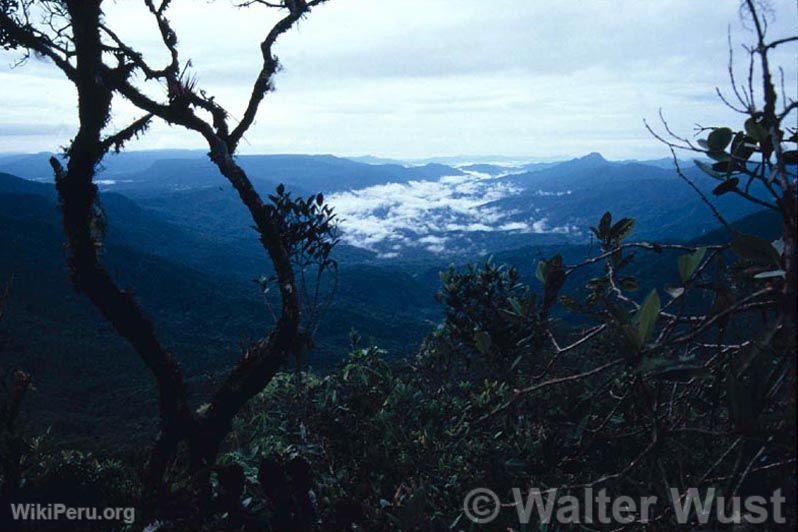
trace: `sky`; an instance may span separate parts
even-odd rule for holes
[[[740,19],[737,0],[560,0],[556,1],[499,0],[329,0],[280,39],[276,51],[284,67],[240,150],[245,153],[329,153],[343,156],[366,155],[401,158],[464,155],[479,159],[492,154],[529,160],[571,157],[597,151],[612,159],[663,157],[668,153],[643,127],[643,118],[655,121],[660,107],[675,130],[691,135],[694,125],[735,125],[741,120],[715,96],[715,87],[728,88],[728,30],[743,69],[741,43],[750,42],[753,34]],[[190,58],[198,83],[235,117],[240,115],[260,65],[258,45],[274,20],[274,12],[263,7],[236,9],[232,0],[175,0],[170,14],[179,36],[182,58]],[[74,90],[56,68],[35,57],[22,66],[13,67],[17,55],[0,52],[0,152],[55,151],[73,136],[77,120]],[[155,26],[141,1],[106,0],[107,23],[158,64],[166,61]],[[159,123],[129,149],[204,148],[202,139],[195,134]],[[773,38],[789,35],[798,25],[796,0],[773,0],[769,32]],[[112,126],[119,128],[138,115],[129,103],[115,102]],[[789,81],[797,79],[795,48],[778,57]],[[152,95],[163,95],[162,87],[149,87]]]

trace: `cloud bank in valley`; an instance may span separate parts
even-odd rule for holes
[[[492,202],[521,193],[522,189],[505,180],[471,172],[463,175],[443,177],[437,180],[422,180],[403,183],[391,183],[333,194],[327,199],[339,215],[343,241],[354,246],[376,251],[384,258],[393,258],[408,248],[423,249],[431,253],[442,254],[461,252],[466,250],[452,246],[455,235],[463,236],[472,233],[569,233],[572,227],[550,227],[545,218],[523,220],[509,219],[518,212],[506,211],[488,205]]]

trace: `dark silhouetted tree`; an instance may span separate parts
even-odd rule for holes
[[[124,42],[104,21],[103,0],[3,0],[0,4],[0,44],[3,48],[48,59],[74,84],[78,95],[79,130],[66,149],[66,168],[55,158],[51,159],[68,242],[68,263],[74,286],[91,300],[98,310],[135,349],[156,379],[159,396],[161,431],[151,453],[145,486],[151,504],[163,508],[170,492],[164,475],[174,463],[181,443],[188,449],[185,460],[197,498],[207,497],[208,480],[220,446],[240,408],[267,384],[288,357],[299,353],[308,342],[302,327],[300,292],[295,276],[294,262],[311,263],[323,271],[335,266],[329,254],[335,242],[332,211],[319,195],[305,199],[293,197],[281,187],[264,202],[235,158],[235,150],[255,119],[259,105],[270,90],[279,63],[271,50],[277,39],[323,0],[249,1],[240,7],[262,6],[284,12],[260,44],[262,62],[241,120],[232,128],[226,111],[200,88],[189,72],[190,62],[182,62],[178,48],[178,38],[167,16],[171,1],[144,0],[142,5],[152,16],[170,60],[162,69],[147,64],[143,55]],[[201,413],[189,410],[183,376],[173,356],[157,338],[154,326],[130,294],[118,286],[101,263],[98,253],[104,222],[94,178],[99,163],[110,150],[121,150],[126,142],[144,132],[155,117],[197,133],[208,143],[210,159],[230,182],[251,215],[261,243],[271,262],[282,305],[274,328],[265,337],[252,343]],[[123,97],[145,111],[144,115],[116,133],[106,134],[113,98]],[[157,84],[164,96],[160,102],[135,81]]]

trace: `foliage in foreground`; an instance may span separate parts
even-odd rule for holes
[[[512,487],[536,486],[576,493],[583,487],[606,488],[611,495],[659,495],[668,501],[667,488],[716,487],[721,493],[768,494],[779,488],[789,497],[794,466],[794,422],[788,406],[789,392],[779,384],[785,378],[784,339],[775,338],[766,311],[749,331],[766,331],[745,350],[718,349],[714,346],[680,349],[677,357],[648,348],[662,331],[652,323],[651,309],[660,304],[650,295],[629,319],[581,302],[584,310],[605,316],[608,333],[569,351],[535,353],[535,325],[512,332],[518,323],[534,322],[530,298],[521,304],[515,296],[532,292],[515,278],[512,270],[490,264],[444,275],[444,300],[458,304],[447,308],[447,319],[414,362],[403,367],[388,366],[375,348],[355,349],[341,370],[324,378],[306,376],[301,384],[289,374],[273,382],[237,421],[224,463],[244,470],[246,511],[269,511],[268,498],[257,480],[263,461],[306,462],[313,471],[315,516],[320,523],[355,524],[364,529],[447,529],[451,526],[469,527],[461,511],[463,496],[474,487],[490,487],[506,500]],[[653,527],[673,527],[667,507],[658,507]],[[672,266],[690,271],[697,252],[690,252]],[[558,355],[570,360],[558,370],[563,376],[546,375]],[[515,344],[521,360],[501,352],[504,343]],[[481,332],[501,334],[502,342],[482,339]],[[489,292],[493,306],[472,304]],[[515,514],[511,511],[506,524],[512,526]],[[593,291],[585,299],[595,300]]]
[[[474,487],[488,487],[508,501],[511,489],[529,486],[578,494],[583,487],[604,488],[612,495],[669,497],[665,490],[715,487],[723,493],[768,495],[777,489],[794,498],[794,396],[790,372],[793,353],[778,298],[784,279],[775,269],[784,259],[782,246],[747,234],[726,245],[700,247],[632,242],[633,222],[606,214],[594,229],[603,246],[598,259],[567,266],[558,256],[540,262],[537,273],[539,289],[524,282],[513,268],[488,262],[443,272],[440,299],[446,318],[428,338],[415,360],[391,366],[376,347],[361,347],[354,333],[352,352],[338,370],[326,376],[282,372],[236,417],[220,458],[212,470],[209,497],[200,512],[206,529],[329,530],[445,530],[472,526],[462,511],[463,497]],[[124,506],[141,499],[140,467],[85,454],[47,449],[36,441],[21,458],[22,474],[17,501],[47,501],[64,492],[80,505]],[[679,283],[656,290],[641,290],[633,251],[652,252],[647,261],[672,270]],[[174,505],[192,505],[191,482],[176,468],[169,478]],[[674,526],[669,507],[657,507],[652,527],[667,530]],[[163,530],[196,529],[198,523],[177,519],[159,522]],[[568,284],[574,271],[595,271],[582,289]],[[496,524],[518,527],[516,513],[502,512]]]

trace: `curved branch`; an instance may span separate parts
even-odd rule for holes
[[[77,82],[77,69],[70,63],[65,54],[64,56],[59,55],[61,48],[55,43],[29,26],[21,24],[7,13],[0,10],[0,30],[6,34],[13,44],[18,45],[26,49],[37,53],[52,60],[55,65],[73,82]]]
[[[278,22],[271,30],[260,46],[263,62],[260,72],[254,83],[248,103],[241,120],[231,133],[228,140],[230,151],[234,152],[242,137],[254,122],[259,106],[268,91],[272,90],[271,79],[279,67],[279,62],[277,57],[273,55],[272,49],[278,37],[287,31],[313,7],[327,0],[314,0],[307,3],[303,0],[293,0],[289,14]]]
[[[69,245],[68,264],[75,287],[89,298],[103,316],[137,352],[155,377],[158,387],[162,431],[166,434],[184,430],[194,422],[187,405],[184,383],[177,363],[158,341],[152,324],[130,294],[120,289],[100,263],[97,254],[98,243],[92,233],[98,189],[92,182],[97,165],[110,147],[140,130],[150,117],[144,117],[109,140],[102,141],[101,133],[109,119],[112,91],[97,74],[102,64],[102,48],[99,31],[100,1],[67,3],[72,22],[77,58],[75,81],[78,90],[80,126],[77,134],[69,148],[67,168],[63,168],[55,157],[50,160],[56,176],[56,187],[61,205],[64,226]]]

